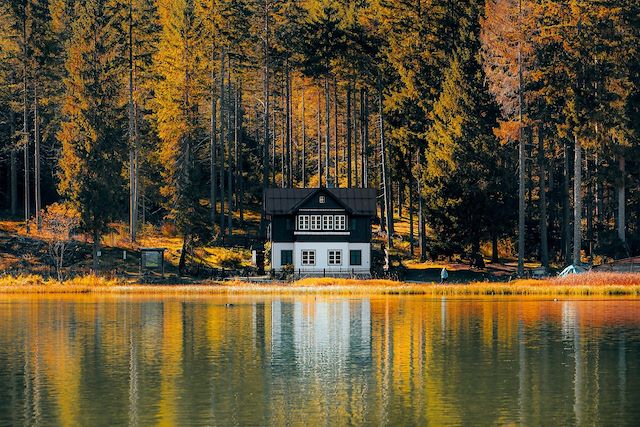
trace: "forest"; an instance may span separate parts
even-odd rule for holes
[[[145,224],[173,223],[183,239],[182,255],[199,245],[221,242],[243,228],[248,211],[260,211],[265,187],[370,187],[379,189],[380,227],[389,248],[395,244],[394,218],[409,216],[411,249],[421,260],[491,248],[491,256],[517,256],[520,274],[526,260],[558,264],[588,262],[600,257],[623,258],[640,253],[640,0],[82,0],[0,0],[0,211],[4,217],[23,219],[28,230],[41,228],[43,213],[52,203],[67,203],[79,212],[79,227],[94,243],[94,253],[113,222],[126,222],[132,242]],[[257,241],[266,239],[266,220],[262,214]]]

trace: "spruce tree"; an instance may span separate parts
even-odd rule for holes
[[[126,136],[123,126],[126,122],[121,94],[123,66],[123,48],[115,21],[117,15],[113,3],[107,0],[88,0],[75,6],[76,18],[73,23],[66,64],[67,76],[65,80],[65,88],[63,110],[64,117],[58,137],[62,145],[62,154],[59,162],[60,190],[75,206],[81,214],[81,228],[92,236],[93,248],[94,270],[98,270],[98,253],[101,235],[109,229],[109,223],[117,217],[123,204],[123,187],[122,170]]]

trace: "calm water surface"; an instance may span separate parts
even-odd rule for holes
[[[421,297],[222,297],[200,298],[81,297],[4,297],[0,302],[0,425],[291,425],[500,425],[504,424],[545,425],[638,425],[640,421],[640,300],[497,300],[429,299]]]

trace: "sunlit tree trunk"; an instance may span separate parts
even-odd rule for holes
[[[352,149],[351,108],[351,84],[349,83],[347,87],[346,100],[346,148],[347,154],[346,152],[347,183],[347,187],[350,188],[352,187]]]
[[[338,99],[337,80],[335,76],[333,80],[334,98],[334,143],[335,141],[334,150],[334,177],[333,179],[334,187],[339,187],[339,138],[338,129],[339,125],[338,116],[338,106],[339,104]]]
[[[305,98],[304,81],[301,86],[301,119],[300,123],[301,127],[301,142],[302,146],[301,163],[301,175],[302,187],[305,188],[307,187],[307,168],[306,145],[306,129],[305,122],[306,124],[305,107]]]
[[[324,80],[325,102],[325,172],[325,182],[327,187],[331,187],[330,174],[330,114],[331,116],[330,107],[330,98],[329,81],[327,76]]]
[[[321,97],[320,90],[318,87],[317,96],[317,156],[318,186],[322,187],[323,184],[322,179],[323,175],[322,160],[322,131],[321,108]]]
[[[378,85],[379,129],[380,147],[381,169],[381,178],[383,190],[386,223],[387,241],[387,247],[391,248],[393,244],[392,240],[393,230],[393,220],[391,208],[391,203],[390,184],[388,178],[386,147],[384,121],[384,111],[382,89],[381,77],[378,75]]]

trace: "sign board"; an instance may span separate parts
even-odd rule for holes
[[[161,259],[162,253],[158,251],[143,251],[142,254],[142,266],[145,268],[159,268],[161,265]]]

